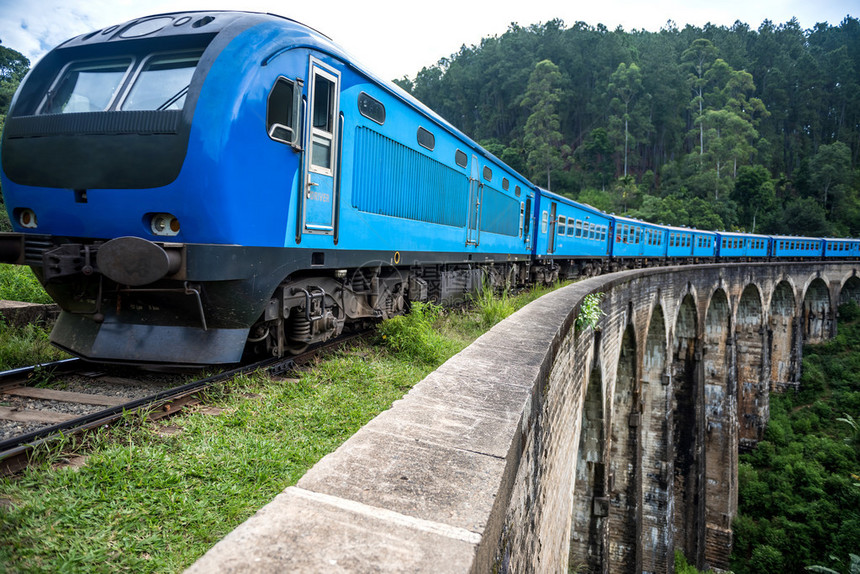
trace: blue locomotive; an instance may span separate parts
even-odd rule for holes
[[[529,283],[672,260],[706,261],[732,257],[858,257],[857,240],[810,240],[806,250],[794,249],[801,239],[764,238],[768,246],[719,251],[720,233],[665,227],[608,215],[536,187],[402,90],[375,77],[323,34],[283,17],[245,12],[185,12],[150,16],[73,38],[47,54],[23,81],[10,107],[0,149],[3,194],[15,232],[0,235],[0,262],[29,265],[63,310],[50,338],[56,345],[88,360],[186,365],[235,363],[247,352],[282,356],[340,334],[342,329],[399,314],[413,301],[450,301],[480,287]]]

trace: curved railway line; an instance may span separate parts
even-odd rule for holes
[[[55,437],[81,433],[113,423],[130,412],[146,412],[149,420],[156,420],[177,413],[183,408],[198,403],[197,395],[216,384],[253,372],[262,371],[275,376],[283,375],[304,364],[323,351],[334,349],[364,335],[364,330],[317,346],[302,354],[288,358],[271,358],[199,378],[187,372],[161,372],[87,362],[75,358],[0,372],[0,475],[13,474],[27,467],[36,448]]]

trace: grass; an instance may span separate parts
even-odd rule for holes
[[[293,485],[319,459],[333,450],[438,366],[477,337],[486,321],[480,305],[471,310],[445,311],[433,305],[416,305],[411,315],[382,323],[374,342],[354,345],[306,368],[293,380],[275,379],[262,374],[244,377],[206,395],[205,404],[222,410],[218,416],[194,413],[154,424],[132,416],[109,432],[92,433],[83,442],[65,439],[41,450],[39,465],[14,478],[0,479],[0,571],[17,572],[177,572],[186,568],[214,544],[289,485]],[[87,455],[86,463],[76,470],[54,464],[75,454]],[[516,309],[545,291],[535,291],[508,300]],[[166,426],[181,427],[179,434],[166,434]]]
[[[0,300],[20,301],[24,302],[48,304],[52,301],[32,272],[29,267],[4,264],[0,264]]]
[[[43,363],[69,358],[69,355],[52,346],[49,341],[49,331],[44,325],[32,324],[21,327],[7,326],[0,316],[0,371],[34,364]]]

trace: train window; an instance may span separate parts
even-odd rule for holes
[[[361,92],[358,97],[357,103],[360,114],[365,117],[381,125],[384,124],[386,116],[384,104],[364,92]]]
[[[642,229],[637,227],[636,229],[635,238],[635,243],[638,244],[641,242],[642,230]]]
[[[417,140],[419,144],[429,150],[434,150],[435,146],[435,136],[430,132],[422,127],[419,127],[417,133]]]
[[[592,224],[589,224],[589,239],[594,239],[596,234],[596,225]]]
[[[485,166],[483,169],[483,178],[487,181],[491,181],[493,176],[492,170],[489,166]]]
[[[574,234],[574,225],[568,225],[567,235],[569,236],[573,236]],[[577,224],[579,223],[577,220]]]
[[[510,184],[508,179],[503,177],[502,182],[502,186],[503,190],[508,191],[509,189]]]
[[[299,107],[301,103],[301,91],[294,81],[279,77],[269,94],[267,104],[267,130],[269,137],[274,140],[292,145],[298,144],[298,128]]]
[[[543,210],[542,214],[541,227],[541,233],[543,234],[547,233],[548,221],[548,212]]]
[[[515,185],[515,195],[516,197],[520,197],[521,195],[521,188],[518,184],[516,187]]]
[[[192,76],[200,58],[201,53],[171,54],[150,57],[145,63],[121,106],[121,110],[157,110],[157,111],[182,109],[191,81]]]
[[[117,93],[131,65],[131,58],[115,59],[73,63],[67,66],[47,94],[39,112],[41,114],[56,114],[101,111],[108,109]]]
[[[463,167],[467,167],[468,159],[467,154],[462,151],[458,149],[455,153],[455,161],[458,166]]]
[[[334,150],[335,111],[337,108],[336,78],[319,69],[315,69],[312,90],[312,134],[311,167],[320,169],[325,173],[329,172],[332,168],[333,163],[332,158]]]
[[[564,216],[559,216],[558,219],[557,223],[558,231],[558,235],[562,236],[566,234],[566,217]]]

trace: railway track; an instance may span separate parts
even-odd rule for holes
[[[129,412],[146,411],[149,419],[154,420],[177,413],[184,407],[198,402],[196,395],[214,385],[244,374],[261,371],[274,375],[282,375],[309,361],[320,353],[343,345],[366,334],[361,332],[319,345],[302,354],[288,358],[272,358],[205,376],[182,373],[164,373],[129,367],[91,363],[75,359],[20,368],[0,373],[0,476],[18,472],[28,465],[35,448],[61,434],[67,436],[85,432],[114,422]]]

